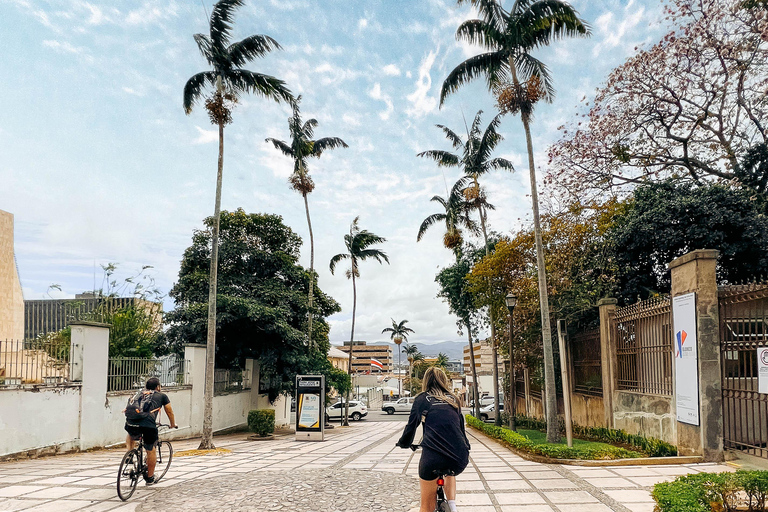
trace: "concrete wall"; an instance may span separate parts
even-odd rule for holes
[[[572,414],[572,422],[580,426],[599,427],[605,427],[603,398],[595,396],[573,393],[571,402]]]
[[[21,340],[24,335],[24,304],[22,290],[16,268],[14,257],[14,220],[13,215],[0,209],[0,340]]]
[[[123,411],[129,399],[135,392],[107,392],[107,380],[109,328],[102,324],[81,322],[72,324],[72,375],[75,382],[62,386],[38,386],[31,388],[0,388],[0,457],[27,452],[38,454],[112,446],[124,442],[126,435],[124,430],[125,418]],[[189,362],[189,383],[181,387],[162,390],[169,396],[179,430],[166,431],[164,438],[175,439],[199,436],[202,432],[205,361],[205,347],[200,345],[186,346],[185,357]],[[258,394],[258,364],[248,359],[245,370],[251,372],[252,389],[213,397],[214,432],[246,425],[248,412],[252,409],[271,408],[276,410],[276,427],[287,426],[291,422],[290,400],[282,396],[271,406],[266,396]],[[163,411],[160,422],[168,424],[168,418]]]
[[[672,444],[677,444],[677,423],[673,397],[668,396],[652,395],[623,391],[615,391],[613,398],[614,409],[613,413],[614,423],[614,428],[624,430],[631,434],[639,434],[644,436],[657,438]]]

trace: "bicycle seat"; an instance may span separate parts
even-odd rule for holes
[[[448,476],[456,476],[456,475],[455,471],[451,470],[436,470],[434,471],[433,472],[434,476],[438,478]]]

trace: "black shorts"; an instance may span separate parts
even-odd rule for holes
[[[468,464],[468,461],[457,462],[434,450],[422,447],[422,452],[419,464],[419,478],[423,480],[430,481],[435,480],[440,474],[444,475],[449,474],[454,476],[461,474]]]
[[[134,441],[138,441],[140,437],[143,437],[143,445],[147,451],[152,451],[158,439],[158,429],[155,427],[143,427],[126,424],[125,429]]]

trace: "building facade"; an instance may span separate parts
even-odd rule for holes
[[[0,340],[22,340],[24,333],[24,303],[22,291],[14,255],[14,217],[10,213],[0,210]]]
[[[391,373],[393,370],[393,348],[389,345],[369,345],[364,341],[355,341],[354,344],[352,366],[352,373],[365,373],[370,371],[372,373]],[[344,345],[337,348],[348,354],[350,349],[350,342],[345,342]],[[379,361],[382,365],[381,369],[371,364],[371,360]]]

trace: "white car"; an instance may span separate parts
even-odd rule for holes
[[[496,416],[495,407],[493,403],[489,405],[481,408],[480,411],[480,418],[482,421],[495,420]],[[504,411],[504,407],[503,403],[500,403],[499,406],[500,411],[502,412]]]
[[[349,416],[352,420],[357,421],[368,415],[367,407],[360,401],[349,401]],[[344,414],[345,406],[345,402],[339,402],[326,408],[326,419],[342,419]]]
[[[382,406],[382,411],[383,411],[390,415],[394,414],[396,412],[403,412],[410,413],[415,397],[405,397],[401,398],[394,402],[385,402]]]

